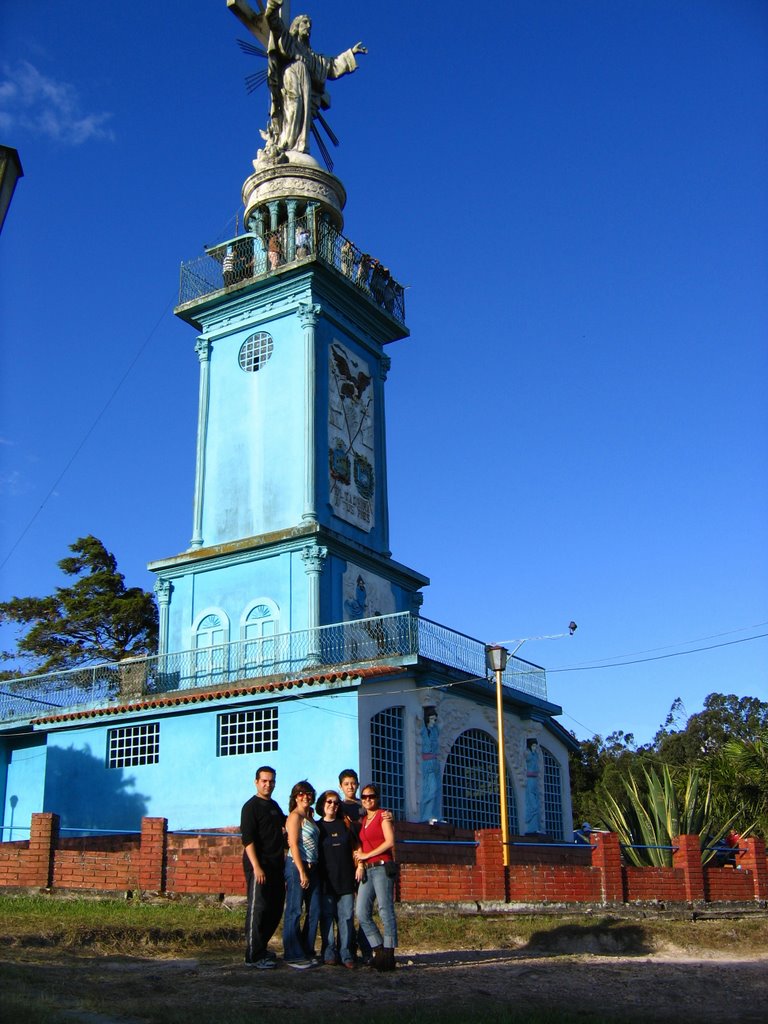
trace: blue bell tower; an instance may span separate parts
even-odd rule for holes
[[[393,560],[389,548],[385,400],[385,385],[391,361],[384,347],[407,336],[403,290],[387,268],[344,236],[342,212],[347,198],[341,182],[307,155],[292,154],[290,162],[253,163],[256,169],[243,185],[246,233],[215,246],[182,268],[180,303],[174,312],[198,331],[195,349],[200,368],[195,483],[190,546],[178,555],[151,563],[160,610],[160,653],[218,648],[241,639],[268,644],[272,637],[332,624],[418,609],[427,578]]]

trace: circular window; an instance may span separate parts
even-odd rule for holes
[[[274,344],[272,336],[266,332],[257,332],[246,339],[241,346],[238,359],[240,367],[245,371],[250,372],[258,371],[271,357]]]

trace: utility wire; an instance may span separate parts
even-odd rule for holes
[[[134,357],[118,381],[114,388],[49,489],[40,505],[31,517],[0,563],[0,570],[4,568],[35,522],[101,421],[123,385],[152,339],[169,311],[173,306],[172,300],[166,306],[158,320],[138,349]],[[219,234],[222,238],[234,220],[236,231],[240,208],[224,222],[223,227],[219,229]]]
[[[757,635],[684,651],[679,651],[657,656],[603,664],[591,664],[551,669],[546,670],[548,675],[554,673],[585,671],[592,671],[609,668],[621,667],[678,657],[752,641],[766,637],[768,633],[763,633]]]
[[[758,623],[696,638],[686,641],[682,641],[658,647],[647,649],[590,661],[576,664],[598,665],[602,662],[613,661],[617,658],[627,658],[664,651],[696,643],[701,643],[705,641],[731,635],[748,630],[762,627],[768,625],[768,620]]]
[[[0,570],[4,567],[27,534],[45,507],[66,474],[98,426],[123,385],[164,320],[173,303],[169,301],[161,315],[137,351],[105,402],[51,486],[40,505],[31,517],[5,556],[0,564]]]

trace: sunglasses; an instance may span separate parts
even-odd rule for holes
[[[378,799],[378,794],[365,793],[361,795],[361,800],[374,800]]]
[[[325,802],[326,805],[334,805],[338,806],[339,805],[339,801],[335,799],[327,799]]]
[[[305,791],[301,791],[295,794],[297,798],[302,797],[307,797],[311,799],[314,799],[314,794]]]

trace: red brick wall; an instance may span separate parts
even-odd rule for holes
[[[231,837],[210,835],[172,835],[168,835],[168,849],[166,873],[166,887],[168,891],[189,894],[219,894],[244,895],[246,890],[242,862],[242,845],[238,834]]]
[[[720,867],[704,868],[704,885],[705,899],[710,902],[727,901],[749,901],[755,899],[754,888],[754,880],[751,872],[732,868]]]
[[[628,866],[624,868],[625,884],[625,897],[627,902],[645,901],[686,902],[684,870],[667,867],[639,867]]]
[[[544,846],[520,843],[510,847],[511,867],[504,869],[500,830],[484,830],[473,833],[442,826],[398,824],[399,896],[405,902],[502,901],[532,903],[588,903],[662,900],[666,902],[719,901],[739,902],[768,899],[768,864],[763,840],[747,840],[738,859],[741,869],[701,867],[698,837],[680,837],[672,868],[638,868],[623,866],[618,836],[611,834],[594,835],[592,846]],[[134,890],[192,894],[244,894],[241,839],[233,828],[196,834],[168,833],[165,818],[143,818],[141,834],[60,839],[56,814],[33,814],[29,841],[0,843],[0,887],[51,888],[116,892]]]

